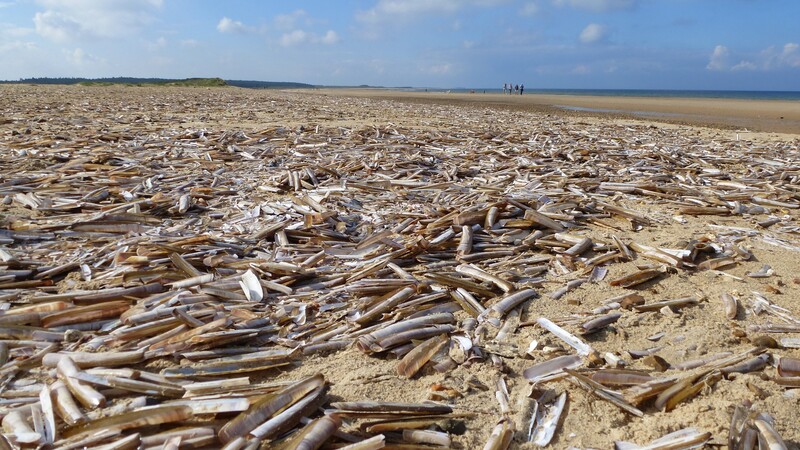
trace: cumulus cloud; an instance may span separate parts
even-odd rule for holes
[[[0,24],[0,53],[31,50],[37,47],[33,42],[21,40],[24,38],[34,32],[34,30],[30,28],[23,28],[5,24]]]
[[[778,49],[774,47],[769,47],[761,52],[762,66],[765,70],[777,69],[782,68],[789,67],[791,68],[800,67],[800,44],[794,43],[786,43],[782,48]]]
[[[309,39],[309,33],[298,29],[282,35],[280,41],[281,45],[285,46],[289,46],[298,45],[307,42]]]
[[[338,34],[333,30],[329,30],[323,35],[318,35],[314,33],[305,31],[300,29],[296,29],[282,35],[280,39],[280,44],[286,47],[307,44],[317,44],[332,45],[340,41]]]
[[[717,45],[713,51],[711,55],[708,63],[706,67],[709,70],[726,70],[729,66],[729,51],[727,47],[723,45]]]
[[[757,65],[751,62],[746,60],[742,60],[737,64],[730,68],[733,71],[751,70],[756,70],[758,69]]]
[[[796,43],[788,43],[784,45],[782,56],[783,61],[787,64],[792,67],[800,67],[800,44]]]
[[[377,23],[392,19],[408,19],[429,14],[451,14],[463,9],[473,6],[493,6],[509,2],[506,0],[380,0],[375,7],[368,10],[357,13],[356,19],[365,23]]]
[[[21,38],[29,35],[35,32],[35,29],[31,28],[23,27],[19,27],[11,25],[4,28],[0,28],[0,34],[4,39],[15,38]]]
[[[335,31],[331,30],[328,30],[320,39],[320,43],[328,45],[330,45],[338,43],[340,39],[338,35]]]
[[[76,48],[73,50],[62,50],[67,60],[72,64],[78,66],[83,66],[87,64],[92,63],[99,61],[99,59],[93,55],[88,53],[81,48]]]
[[[582,31],[579,36],[580,41],[588,44],[597,43],[602,41],[606,39],[607,35],[607,29],[604,25],[593,23],[589,23]]]
[[[59,42],[65,42],[74,40],[98,38],[121,38],[134,34],[153,21],[156,13],[163,5],[163,0],[38,0],[38,4],[45,8],[34,15],[34,21],[36,32],[45,38]]]
[[[4,41],[0,43],[0,54],[9,52],[20,51],[31,51],[36,49],[36,44],[32,42],[16,41]]]
[[[226,17],[223,17],[219,22],[216,27],[219,32],[224,33],[234,33],[243,34],[254,33],[259,30],[255,27],[243,24],[243,22]]]
[[[40,35],[45,38],[58,42],[64,42],[80,36],[83,32],[81,24],[77,21],[66,15],[53,11],[47,11],[43,12],[37,12],[34,17],[35,30]]]
[[[771,46],[761,51],[757,54],[744,55],[740,62],[734,65],[730,64],[731,58],[731,51],[726,47],[722,45],[716,46],[710,57],[709,62],[706,68],[710,70],[723,71],[727,70],[736,71],[765,71],[800,68],[800,44],[789,42],[780,47]]]
[[[298,23],[301,22],[305,24],[310,20],[307,12],[301,9],[299,9],[287,14],[280,14],[275,17],[274,21],[277,28],[283,30],[290,30],[298,28]]]
[[[637,4],[638,0],[553,0],[553,3],[558,6],[568,6],[574,8],[583,9],[598,12],[604,12],[613,10],[628,9],[632,8]]]

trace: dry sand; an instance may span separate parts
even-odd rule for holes
[[[659,123],[697,125],[734,131],[748,130],[780,138],[782,134],[800,134],[800,101],[776,100],[707,99],[558,95],[533,94],[515,95],[468,93],[415,92],[384,89],[326,89],[319,91],[325,95],[391,99],[406,102],[416,102],[446,104],[459,104],[491,107],[558,115],[567,115],[581,117],[611,117],[621,119],[637,119]],[[564,109],[569,108],[584,108],[598,111]]]
[[[5,118],[32,117],[24,122],[7,122],[1,138],[12,141],[11,130],[45,135],[60,132],[49,109],[71,104],[56,114],[69,118],[85,117],[85,130],[71,130],[76,133],[105,132],[92,123],[92,112],[120,108],[119,118],[144,117],[155,124],[141,124],[140,132],[160,133],[167,127],[182,130],[205,128],[211,133],[241,130],[247,134],[272,127],[349,127],[354,130],[396,129],[408,136],[434,129],[441,136],[511,131],[525,136],[527,126],[541,125],[564,135],[585,133],[603,139],[622,134],[640,136],[642,146],[673,141],[699,148],[721,139],[733,140],[730,128],[693,128],[684,122],[732,127],[763,125],[767,135],[743,134],[743,139],[763,138],[797,152],[798,136],[775,133],[795,131],[800,115],[796,104],[780,102],[661,100],[529,96],[517,97],[474,94],[406,94],[389,91],[348,91],[280,92],[231,89],[71,88],[46,87],[13,92],[20,106],[4,105]],[[724,271],[742,280],[710,272],[681,272],[662,281],[645,284],[639,291],[649,302],[692,295],[706,299],[700,305],[672,314],[626,312],[614,329],[590,336],[588,340],[599,352],[617,352],[663,345],[662,357],[673,363],[725,351],[741,352],[753,346],[733,333],[747,324],[743,314],[734,322],[725,319],[719,297],[727,291],[749,300],[752,291],[761,291],[795,317],[800,317],[799,250],[767,244],[757,235],[740,240],[756,257]],[[760,374],[733,375],[668,413],[646,408],[644,418],[634,418],[562,380],[543,387],[570,393],[567,408],[551,448],[613,448],[613,441],[621,439],[643,443],[689,425],[713,433],[714,444],[724,446],[733,407],[745,400],[753,401],[756,409],[774,415],[779,433],[795,448],[800,440],[798,392],[783,390]],[[364,355],[353,347],[337,353],[307,358],[297,367],[277,373],[264,373],[257,380],[295,379],[321,371],[332,384],[331,401],[377,400],[418,402],[427,399],[430,385],[441,382],[464,393],[454,402],[459,411],[476,414],[466,422],[467,433],[454,437],[454,448],[480,449],[500,415],[493,388],[499,375],[506,376],[515,414],[524,415],[517,404],[531,389],[521,372],[546,356],[507,358],[503,375],[488,362],[479,362],[442,375],[429,369],[410,381],[396,377],[392,359]],[[766,216],[687,217],[684,224],[674,221],[675,206],[653,201],[629,201],[619,197],[617,203],[658,219],[658,223],[637,232],[622,228],[615,230],[581,230],[604,240],[614,233],[627,242],[633,240],[655,246],[680,248],[690,240],[705,237],[713,241],[724,232],[712,225],[757,229],[755,222]],[[526,304],[522,310],[523,322],[543,316],[555,319],[585,312],[626,291],[603,282],[581,287],[558,300],[544,297]],[[696,115],[668,124],[627,117],[565,112],[550,105],[567,104],[599,108],[645,110]],[[560,343],[538,327],[527,326],[512,334],[509,340],[524,350],[533,338],[551,344]],[[746,272],[757,271],[764,263],[773,266],[776,276],[760,279],[744,277]],[[635,270],[633,262],[611,265],[608,280]],[[797,210],[774,208],[787,227],[796,226]],[[229,163],[227,172],[258,183],[262,174],[241,172],[236,164]],[[556,276],[539,289],[544,294],[554,291],[571,277]],[[264,201],[256,189],[242,185],[241,201]],[[759,229],[759,233],[772,233],[796,246],[800,244],[795,233]],[[800,357],[800,349],[774,350],[782,356]],[[511,448],[534,448],[517,438]],[[778,116],[796,125],[780,129]],[[657,344],[647,338],[659,332],[665,333]],[[797,174],[798,160],[787,161],[793,174]],[[630,361],[633,368],[648,369],[641,361]],[[746,174],[746,166],[728,169]],[[129,127],[123,119],[116,131]],[[489,389],[475,389],[477,380]]]

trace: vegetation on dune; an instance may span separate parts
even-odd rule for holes
[[[247,88],[278,88],[282,89],[293,88],[313,88],[314,86],[309,84],[292,82],[278,82],[247,80],[225,80],[221,78],[198,78],[176,79],[123,77],[95,78],[61,77],[55,78],[43,77],[21,79],[17,81],[0,81],[0,83],[17,84],[48,84],[69,85],[76,84],[86,86],[104,86],[117,85],[140,86],[177,86],[210,87],[233,86]]]

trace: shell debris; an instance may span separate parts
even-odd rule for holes
[[[0,380],[1,446],[72,448],[382,448],[516,448],[529,442],[554,448],[689,448],[762,442],[775,449],[800,440],[794,413],[800,380],[800,283],[796,271],[800,248],[800,140],[746,141],[683,126],[660,126],[479,106],[302,92],[181,88],[0,85]],[[702,414],[734,397],[754,399],[732,410],[731,422],[717,423],[724,414]],[[613,426],[586,419],[605,415]]]

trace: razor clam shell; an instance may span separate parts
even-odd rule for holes
[[[665,273],[657,269],[646,269],[632,273],[608,282],[610,286],[617,286],[625,288],[631,288],[661,276]]]
[[[727,293],[723,293],[720,297],[723,304],[723,308],[726,316],[729,320],[734,320],[738,313],[738,301],[735,297]]]
[[[158,425],[166,423],[182,422],[192,417],[192,412],[190,407],[186,406],[156,406],[141,408],[110,417],[104,417],[81,424],[65,430],[64,436],[68,438],[73,438],[77,436],[87,436],[98,431],[109,429],[120,431],[153,425]]]
[[[361,401],[363,402],[335,402],[330,405],[338,415],[344,416],[350,413],[370,413],[393,414],[448,414],[454,411],[451,406],[437,403],[409,403],[387,402]]]
[[[590,376],[592,380],[603,385],[622,386],[641,385],[653,381],[653,377],[646,373],[639,371],[619,369],[599,369]]]
[[[514,428],[512,423],[507,420],[503,420],[494,427],[483,448],[483,450],[504,450],[508,448],[514,436]]]
[[[788,447],[780,435],[769,421],[762,418],[759,418],[753,421],[754,426],[758,429],[760,437],[763,437],[768,449],[773,450],[788,450]]]
[[[240,285],[244,293],[248,300],[258,302],[262,300],[264,295],[263,289],[261,285],[259,277],[254,273],[252,269],[249,269],[241,276]]]
[[[778,360],[777,367],[777,371],[780,376],[785,377],[795,377],[800,376],[800,359],[796,358],[789,357],[783,356]]]
[[[294,404],[276,414],[249,432],[249,435],[253,436],[259,439],[271,438],[280,433],[295,426],[306,415],[310,412],[320,407],[327,399],[325,394],[326,388],[324,385],[316,388]]]
[[[539,418],[528,441],[533,442],[533,444],[542,447],[548,446],[556,432],[567,398],[567,392],[563,392],[548,404],[543,405],[539,404],[537,411]]]
[[[553,358],[535,365],[524,370],[523,375],[527,380],[533,383],[537,383],[545,380],[555,375],[562,373],[565,368],[574,369],[580,367],[583,363],[581,356],[575,355],[566,355]]]
[[[611,403],[626,412],[638,417],[642,417],[644,413],[620,397],[611,393],[600,384],[590,379],[571,369],[564,369],[569,375],[568,379],[575,384],[592,394]]]
[[[377,450],[385,447],[385,437],[383,434],[379,434],[372,437],[363,440],[359,442],[343,446],[338,448],[338,450]]]
[[[631,450],[636,449],[659,450],[676,449],[689,450],[702,447],[711,439],[712,435],[710,432],[701,432],[694,428],[689,427],[665,435],[642,446],[635,444],[618,441],[615,442],[615,450]]]
[[[593,352],[593,349],[583,341],[552,322],[548,318],[540,317],[535,321],[541,326],[575,349],[580,356],[587,356]]]
[[[287,448],[309,450],[317,449],[323,445],[338,429],[342,424],[341,418],[334,414],[327,414],[312,421],[291,438],[287,444]]]
[[[428,339],[418,345],[412,350],[405,355],[397,365],[395,369],[398,375],[407,378],[411,378],[424,366],[439,349],[449,342],[449,338],[445,335],[439,335]]]
[[[227,423],[219,430],[218,435],[221,441],[226,443],[237,437],[243,436],[259,426],[277,412],[295,403],[310,392],[324,385],[324,378],[320,373],[286,387],[278,391],[273,395],[263,398],[254,404],[249,409]]]

